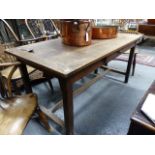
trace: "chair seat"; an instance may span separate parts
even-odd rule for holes
[[[1,72],[3,76],[3,77],[8,78],[9,75],[13,67],[7,67],[7,68],[2,70]],[[22,78],[21,77],[20,69],[18,67],[17,69],[14,73],[12,77],[12,80],[18,79]],[[36,69],[30,66],[27,66],[28,73],[31,73],[36,70]]]
[[[32,94],[28,94],[28,95],[19,96],[9,99],[2,101],[0,101],[0,134],[3,135],[13,135],[22,134],[24,129],[26,126],[31,116],[35,110],[37,105],[37,99],[36,95]]]

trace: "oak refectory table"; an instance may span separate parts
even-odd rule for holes
[[[80,47],[68,46],[63,44],[60,38],[22,46],[6,50],[6,53],[10,54],[16,57],[22,64],[20,69],[25,83],[25,87],[27,92],[32,92],[32,90],[27,72],[26,65],[29,65],[42,71],[46,73],[50,78],[50,76],[58,78],[60,83],[63,99],[64,116],[65,128],[66,134],[74,134],[74,128],[73,105],[73,91],[72,87],[74,83],[83,77],[92,72],[103,65],[104,61],[109,57],[113,57],[113,58],[130,49],[130,53],[127,68],[125,75],[125,82],[128,82],[129,75],[135,48],[137,44],[141,40],[143,36],[140,34],[131,34],[119,33],[117,38],[104,40],[92,40],[92,44],[90,46]]]

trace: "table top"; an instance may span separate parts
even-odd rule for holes
[[[85,67],[98,61],[124,47],[131,43],[136,41],[143,37],[142,36],[141,34],[126,34],[120,33],[117,38],[102,40],[92,40],[92,44],[90,46],[80,47],[71,46],[65,45],[62,43],[61,38],[45,41],[27,45],[22,46],[10,49],[7,49],[6,52],[15,56],[21,61],[34,67],[38,66],[38,68],[44,68],[50,70],[55,73],[63,77],[67,77],[72,74]],[[31,49],[35,52],[27,52]]]

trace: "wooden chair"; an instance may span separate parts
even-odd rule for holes
[[[42,40],[46,40],[56,38],[60,35],[59,34],[57,27],[56,27],[54,22],[52,20],[48,19],[25,19],[25,23],[29,31],[33,38],[34,39],[38,38],[42,38]]]
[[[37,96],[34,94],[30,94],[19,96],[13,96],[11,83],[12,77],[16,70],[20,64],[20,62],[19,62],[15,61],[17,62],[6,63],[0,64],[0,69],[4,67],[8,67],[12,66],[13,67],[9,75],[9,78],[7,82],[3,79],[1,75],[2,75],[0,70],[0,92],[2,92],[3,96],[0,97],[0,135],[8,135],[13,134],[17,135],[18,134],[22,134],[27,124],[34,112],[39,115],[38,116],[40,121],[46,129],[50,132],[55,129],[53,129],[48,123],[48,120],[46,116],[40,109],[40,108],[37,103]]]
[[[7,135],[14,134],[12,135],[22,134],[24,129],[26,126],[29,120],[36,109],[37,105],[37,99],[36,95],[32,94],[25,95],[13,97],[13,95],[11,89],[11,77],[17,68],[18,64],[19,65],[21,64],[18,62],[12,62],[10,63],[6,63],[0,64],[0,68],[13,66],[11,67],[13,67],[9,75],[9,78],[7,82],[2,79],[4,78],[1,78],[1,71],[0,74],[0,86],[1,90],[5,96],[3,96],[3,99],[0,99],[0,135]],[[7,90],[7,91],[4,90],[8,89]]]
[[[19,39],[18,37],[13,30],[6,20],[2,19],[0,19],[0,35],[2,40],[1,41],[2,43],[11,42],[15,44],[16,43],[20,40]]]
[[[7,54],[4,53],[6,52],[4,52],[6,48],[10,47],[10,45],[8,44],[0,44],[0,65],[4,63],[11,63],[16,62],[16,58]],[[22,86],[23,84],[21,77],[20,70],[18,69],[20,68],[16,69],[14,75],[13,75],[11,80],[12,86],[16,87],[14,88],[16,89],[18,87]],[[13,66],[11,65],[9,66],[5,66],[1,67],[1,78],[2,78],[6,81],[8,80],[13,69]],[[32,67],[28,66],[27,67],[28,71],[31,77],[31,73],[32,74],[37,70]]]
[[[16,66],[12,66],[20,63],[18,62],[17,62],[15,57],[12,56],[5,53],[4,50],[7,48],[11,48],[15,46],[16,46],[16,42],[15,43],[13,42],[14,43],[0,44],[0,95],[4,98],[8,98],[10,93],[14,92],[18,94],[18,87],[23,86],[23,80],[22,80],[19,68]],[[49,77],[49,79],[45,78],[45,77],[44,73],[32,67],[28,66],[27,67],[27,68],[29,75],[31,81],[42,80],[42,81],[46,81],[48,80],[49,85],[51,88],[52,91],[53,89],[53,87]],[[50,131],[54,130],[50,125],[49,127],[48,121],[46,116],[38,106],[37,111],[38,116],[39,114],[39,119],[47,130]],[[34,40],[32,39],[25,40],[23,41],[22,39],[22,42],[26,43],[26,44],[30,42],[28,41],[40,41],[40,39],[36,38]],[[18,39],[16,40],[18,43]],[[14,32],[13,29],[12,32]],[[15,37],[19,38],[17,36]],[[8,82],[10,84],[8,85]],[[19,42],[21,43],[20,40]]]
[[[13,30],[8,23],[4,20],[2,20],[9,31],[15,39],[15,42],[10,43],[0,44],[0,63],[8,62],[12,62],[16,61],[15,57],[11,56],[10,56],[4,52],[6,48],[11,48],[17,46],[21,44],[26,44],[33,40],[24,40],[20,41]],[[51,78],[46,78],[46,75],[42,72],[30,66],[27,66],[27,68],[30,78],[31,81],[37,83],[43,82],[47,81],[48,82],[51,89],[53,92],[53,87],[51,82],[50,79]],[[12,77],[12,84],[15,89],[18,90],[17,88],[21,87],[23,85],[23,81],[22,81],[20,72],[19,67],[15,72]],[[11,72],[12,68],[12,66],[8,66],[10,67],[5,67],[1,69],[2,78],[4,78],[7,82],[7,80],[9,77],[9,73]],[[37,37],[36,39],[32,41],[39,41],[39,39]]]

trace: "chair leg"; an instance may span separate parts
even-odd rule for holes
[[[132,75],[133,77],[135,73],[136,61],[137,53],[135,53],[134,55],[133,64],[132,71]]]
[[[108,66],[108,62],[105,62],[104,65],[107,66]]]
[[[1,76],[0,79],[0,93],[3,98],[5,97],[5,92],[2,80]]]
[[[103,64],[103,65],[108,67],[108,62],[106,60]],[[106,69],[103,70],[106,71]]]
[[[48,132],[52,132],[52,128],[50,126],[48,122],[48,119],[46,115],[45,115],[38,107],[37,112],[39,116],[39,119],[40,121],[48,131]]]
[[[7,90],[4,84],[5,83],[7,83],[3,80],[5,80],[0,74],[0,94],[2,98],[8,98],[8,95]]]
[[[52,91],[53,94],[54,91],[53,85],[50,79],[48,79],[48,83]]]
[[[15,95],[21,95],[21,91],[18,89],[20,89],[17,85],[16,81],[12,81],[12,83],[14,90]]]
[[[97,68],[94,72],[94,74],[98,74],[98,70]]]

